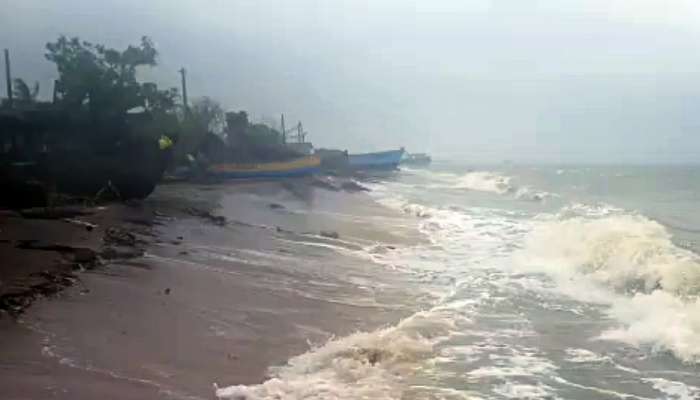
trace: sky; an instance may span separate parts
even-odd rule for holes
[[[179,86],[178,68],[187,68],[189,98],[207,95],[221,102],[227,110],[247,110],[255,121],[277,121],[283,112],[288,124],[301,120],[316,147],[334,147],[358,152],[395,148],[476,162],[506,161],[582,163],[700,162],[700,2],[687,0],[255,0],[98,0],[0,0],[0,46],[11,50],[14,76],[40,82],[46,98],[57,73],[43,57],[45,43],[63,34],[122,48],[149,35],[160,51],[159,65],[141,76],[165,86]]]

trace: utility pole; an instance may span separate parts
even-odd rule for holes
[[[11,109],[13,105],[12,77],[11,79],[10,59],[9,52],[8,49],[4,49],[5,64],[6,80],[7,92],[8,104]]]
[[[286,144],[286,132],[285,127],[284,114],[281,114],[281,124],[282,136],[282,140],[283,144]]]
[[[184,67],[182,67],[179,71],[181,75],[182,92],[184,109],[187,113],[189,110],[187,94],[186,79],[186,71]]]
[[[57,103],[58,97],[59,82],[58,80],[54,80],[53,91],[52,99],[52,103],[55,104]]]

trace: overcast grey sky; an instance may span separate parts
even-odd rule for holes
[[[700,161],[700,2],[689,0],[307,0],[199,0],[0,0],[0,47],[11,48],[15,76],[42,82],[46,96],[56,72],[43,58],[43,44],[62,33],[118,47],[137,42],[141,35],[151,36],[161,52],[159,67],[147,75],[163,84],[178,85],[178,67],[188,68],[190,96],[210,95],[230,109],[246,109],[257,119],[285,112],[288,121],[302,120],[316,146],[332,146],[358,151],[404,146],[410,150],[483,161],[517,160],[583,162]]]

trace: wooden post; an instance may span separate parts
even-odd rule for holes
[[[13,107],[13,100],[12,81],[10,65],[10,58],[8,49],[4,49],[5,65],[6,78],[7,92],[8,103],[9,107]]]
[[[187,95],[186,78],[186,71],[184,67],[179,70],[181,76],[182,92],[184,109],[187,113],[189,111]]]
[[[59,82],[58,80],[54,80],[53,90],[52,101],[53,104],[56,104],[58,97],[58,90]]]
[[[286,132],[285,127],[284,114],[281,114],[281,121],[282,139],[282,143],[285,144],[286,144]]]

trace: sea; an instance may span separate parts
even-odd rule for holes
[[[421,239],[402,244],[388,239],[359,240],[353,246],[329,241],[325,248],[355,258],[379,271],[384,270],[409,277],[412,283],[402,297],[420,303],[415,312],[391,324],[309,345],[310,349],[271,369],[264,383],[253,385],[216,386],[218,398],[245,399],[623,399],[700,399],[700,178],[700,165],[630,166],[480,165],[444,160],[425,168],[402,167],[398,172],[362,179],[371,201],[392,212],[392,217],[381,216],[381,226],[389,233],[413,229]],[[357,213],[351,217],[377,225],[376,215]],[[382,282],[379,276],[374,284],[375,294],[398,282]],[[354,240],[352,235],[340,237],[346,242]]]

